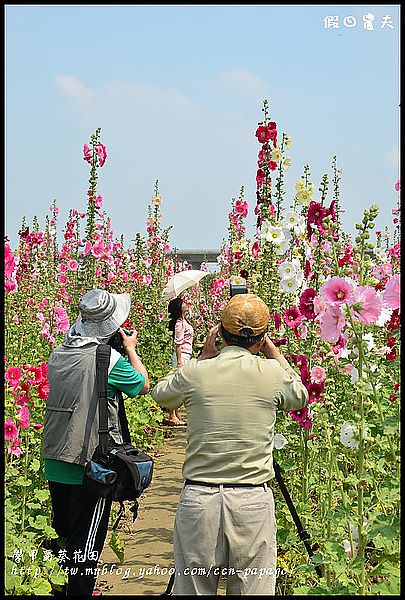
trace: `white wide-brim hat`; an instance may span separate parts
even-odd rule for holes
[[[94,289],[86,293],[81,299],[79,303],[79,307],[80,313],[75,324],[75,330],[77,334],[87,337],[95,337],[99,338],[111,335],[120,328],[129,316],[131,301],[130,294],[126,293],[120,294],[111,293],[106,290]]]

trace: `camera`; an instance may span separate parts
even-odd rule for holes
[[[123,356],[125,356],[126,352],[123,343],[123,339],[119,330],[117,330],[111,337],[108,342],[109,345]],[[124,332],[127,336],[129,336],[133,334],[133,330],[129,330],[124,328],[122,328]]]
[[[247,286],[246,281],[245,279],[241,277],[237,277],[233,276],[231,279],[230,288],[230,297],[232,298],[234,295],[239,294],[246,294],[247,292]]]

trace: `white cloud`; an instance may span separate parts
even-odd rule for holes
[[[266,97],[269,93],[268,86],[259,78],[251,72],[245,69],[239,69],[235,68],[223,72],[219,74],[216,81],[219,88],[225,91],[250,95],[257,97]]]
[[[93,96],[92,90],[88,88],[77,78],[73,76],[69,75],[59,75],[55,77],[55,83],[66,95],[82,104],[88,105],[91,101]]]

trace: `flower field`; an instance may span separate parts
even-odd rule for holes
[[[397,181],[398,203],[393,209],[393,231],[375,231],[378,206],[370,206],[357,226],[355,240],[342,230],[339,180],[343,177],[334,156],[329,169],[318,184],[311,181],[310,165],[305,165],[293,199],[283,190],[291,160],[292,140],[270,116],[267,101],[255,133],[258,147],[255,206],[248,206],[243,190],[230,201],[228,235],[221,243],[218,272],[207,275],[200,283],[183,294],[192,304],[190,319],[196,332],[194,354],[198,353],[209,327],[218,321],[218,315],[229,298],[229,281],[245,278],[249,291],[258,294],[268,305],[271,315],[269,334],[286,358],[295,366],[310,394],[307,408],[278,415],[274,454],[315,553],[310,560],[276,482],[273,486],[276,501],[278,566],[283,574],[278,578],[277,595],[394,595],[399,593],[400,361],[400,185]],[[49,547],[55,534],[50,521],[50,498],[43,474],[40,449],[45,402],[48,394],[47,359],[76,317],[79,298],[92,287],[131,293],[132,303],[128,326],[138,329],[139,352],[154,385],[171,367],[171,339],[168,328],[167,305],[160,295],[170,275],[191,266],[180,262],[170,246],[170,227],[164,227],[160,210],[162,199],[157,181],[148,207],[145,233],[136,233],[130,245],[115,236],[97,184],[99,168],[108,168],[108,153],[98,128],[83,149],[84,168],[89,170],[86,213],[71,209],[66,224],[59,223],[57,203],[52,204],[42,223],[36,217],[31,225],[22,220],[18,246],[13,249],[5,239],[5,466],[6,594],[43,595],[65,580]],[[162,444],[162,412],[149,395],[125,402],[134,443],[147,450]],[[244,221],[252,209],[256,217],[255,233],[249,238]],[[115,537],[110,543],[120,555],[120,539]]]

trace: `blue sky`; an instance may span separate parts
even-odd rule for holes
[[[316,190],[324,173],[330,174],[333,155],[343,170],[341,190],[344,229],[352,234],[365,209],[374,203],[380,206],[377,228],[391,227],[397,196],[394,186],[399,176],[399,5],[52,5],[5,5],[6,232],[14,248],[23,214],[30,223],[35,214],[43,225],[53,198],[60,209],[60,224],[64,224],[70,208],[85,210],[89,173],[81,151],[97,127],[102,127],[101,140],[107,147],[108,159],[99,173],[98,193],[103,194],[105,211],[111,216],[114,233],[129,244],[137,232],[144,234],[147,209],[157,178],[162,199],[163,226],[173,226],[169,241],[178,248],[218,248],[227,231],[227,217],[232,197],[238,197],[242,185],[249,205],[248,234],[253,235],[258,143],[254,133],[262,115],[263,99],[269,100],[270,114],[280,129],[292,137],[292,164],[286,175],[286,209],[294,199],[294,185],[308,163]],[[363,15],[374,14],[373,30],[364,30]],[[338,16],[339,28],[325,28],[324,18]],[[356,18],[356,25],[348,28],[342,20],[348,16]],[[393,27],[381,26],[386,15],[390,16]]]

